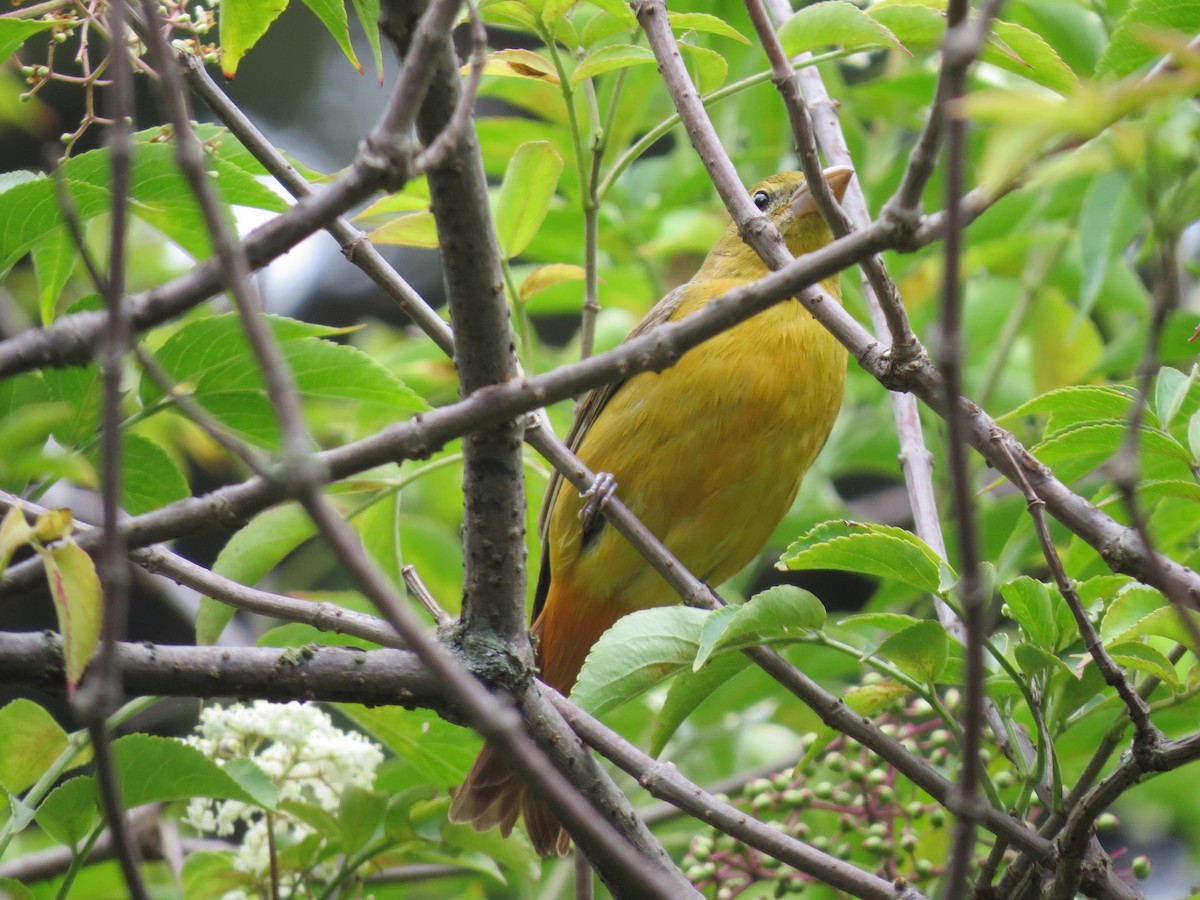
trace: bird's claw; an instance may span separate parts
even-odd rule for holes
[[[589,488],[580,495],[585,502],[578,513],[585,532],[600,514],[613,496],[617,487],[616,478],[611,473],[600,472],[596,476]]]

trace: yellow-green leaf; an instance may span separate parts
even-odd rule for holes
[[[655,62],[655,57],[648,48],[627,44],[616,44],[599,48],[581,61],[571,76],[572,86],[577,85],[584,80],[617,69],[636,65],[651,64]]]
[[[103,610],[103,601],[100,583],[93,561],[82,548],[69,539],[51,548],[40,550],[55,606],[63,642],[69,694],[77,686],[100,638]]]
[[[845,0],[828,0],[824,2],[805,6],[789,18],[779,30],[779,37],[786,53],[791,56],[820,47],[836,44],[849,49],[880,47],[904,50],[904,46],[884,23]]]
[[[536,235],[548,211],[563,168],[563,158],[548,141],[531,141],[520,146],[509,163],[496,201],[495,222],[497,237],[506,260],[519,255]]]
[[[0,733],[6,736],[0,743],[0,786],[12,794],[19,794],[36,782],[51,764],[67,747],[68,736],[47,711],[36,703],[27,699],[15,699],[0,709]]]
[[[14,505],[6,514],[0,524],[0,575],[4,572],[15,550],[26,544],[33,535],[33,529],[29,526],[23,512]]]
[[[705,13],[687,13],[668,11],[668,21],[675,32],[694,31],[714,34],[732,39],[747,45],[751,42],[740,32],[722,19]]]
[[[221,0],[218,17],[222,55],[222,71],[227,78],[233,78],[241,60],[265,33],[272,23],[287,7],[289,0]]]
[[[399,217],[374,230],[370,235],[371,240],[376,243],[432,248],[436,248],[438,244],[436,223],[432,212],[422,211]]]
[[[558,84],[559,78],[552,62],[539,54],[527,49],[511,49],[496,51],[488,55],[484,70],[484,75],[521,78]]]
[[[582,267],[575,265],[558,263],[539,267],[529,274],[521,283],[518,290],[519,297],[524,300],[543,290],[568,281],[585,280],[586,272]]]

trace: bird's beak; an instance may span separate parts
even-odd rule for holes
[[[823,171],[823,176],[832,193],[839,203],[843,200],[849,182],[854,173],[853,169],[847,166],[833,166]],[[817,207],[809,187],[805,183],[794,194],[791,202],[793,213],[797,218],[817,212]]]

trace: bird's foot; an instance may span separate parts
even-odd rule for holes
[[[579,512],[579,517],[583,525],[583,530],[587,532],[613,496],[617,487],[616,478],[611,473],[600,472],[596,476],[589,488],[580,495],[585,502]]]

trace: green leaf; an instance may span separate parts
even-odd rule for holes
[[[343,792],[339,806],[337,821],[341,840],[341,852],[347,855],[352,855],[362,851],[383,826],[384,818],[388,805],[388,798],[355,785],[349,785]]]
[[[824,2],[805,6],[790,17],[778,32],[786,54],[790,57],[828,45],[839,45],[848,50],[854,50],[879,47],[903,50],[904,46],[884,22],[844,0],[828,0]]]
[[[74,270],[79,255],[67,228],[63,227],[50,231],[31,246],[31,254],[39,289],[39,308],[43,325],[48,325],[55,319],[58,300],[64,287]]]
[[[691,667],[683,667],[672,681],[664,703],[657,717],[651,739],[651,755],[658,756],[682,723],[700,703],[731,680],[737,674],[750,665],[750,660],[742,653],[727,653],[714,656],[698,671],[693,671]]]
[[[48,580],[63,641],[68,693],[73,693],[99,641],[103,614],[103,598],[100,584],[93,561],[83,549],[68,538],[63,542],[39,551]]]
[[[42,373],[43,380],[51,399],[65,405],[70,411],[70,416],[53,430],[54,439],[65,448],[73,448],[95,437],[99,429],[103,394],[99,369],[94,363],[87,366],[62,369],[47,368]]]
[[[1188,438],[1189,448],[1192,454],[1193,459],[1200,460],[1200,410],[1192,415],[1189,421],[1188,432]]]
[[[362,67],[355,54],[351,41],[347,14],[343,0],[302,0],[305,4],[320,19],[351,64],[361,73]]]
[[[671,606],[637,611],[618,620],[591,649],[571,694],[571,700],[594,715],[600,715],[619,706],[684,669],[690,669],[699,647],[701,632],[710,613],[684,606]]]
[[[1080,214],[1079,241],[1083,282],[1078,303],[1079,315],[1086,315],[1092,308],[1106,279],[1110,262],[1128,243],[1124,228],[1127,222],[1141,223],[1141,217],[1129,215],[1128,205],[1133,195],[1133,191],[1125,174],[1115,172],[1101,175],[1093,180],[1086,193]]]
[[[1145,43],[1142,37],[1151,30],[1171,30],[1182,32],[1189,40],[1200,28],[1200,0],[1133,0],[1111,34],[1109,43],[1096,67],[1096,75],[1101,76],[1125,77],[1162,54]]]
[[[1072,681],[1078,677],[1062,659],[1041,647],[1023,641],[1014,647],[1014,656],[1022,671],[1029,675],[1043,677],[1047,679],[1057,672],[1067,673]]]
[[[35,816],[37,823],[54,840],[77,851],[81,842],[96,828],[100,821],[96,781],[93,777],[79,776],[58,785],[45,799],[39,807]]]
[[[51,20],[37,19],[18,19],[0,18],[0,64],[5,61],[29,38],[53,27],[57,23]]]
[[[1140,641],[1122,641],[1107,647],[1109,655],[1117,664],[1129,667],[1148,675],[1155,677],[1169,685],[1173,691],[1178,691],[1181,687],[1175,667],[1165,655],[1153,647]]]
[[[785,641],[795,641],[805,632],[822,629],[826,617],[825,610],[820,601],[808,591],[789,585],[779,585],[757,594],[743,605],[725,607],[711,614],[703,628],[699,647],[692,667],[693,671],[698,671],[712,654],[730,650]]]
[[[383,62],[379,27],[380,5],[379,0],[352,0],[352,4],[369,45],[381,85],[384,77]]]
[[[1166,605],[1168,601],[1158,590],[1138,583],[1131,583],[1119,591],[1105,612],[1100,625],[1100,636],[1106,644],[1129,631],[1148,616]]]
[[[43,176],[10,186],[0,194],[0,271],[6,271],[40,239],[64,225],[53,182],[47,177]],[[65,187],[80,220],[85,221],[108,209],[109,195],[107,190],[98,186],[66,180]]]
[[[542,291],[561,283],[569,281],[582,280],[586,279],[586,272],[581,266],[566,264],[550,264],[536,269],[523,279],[518,289],[519,297],[524,300]]]
[[[416,804],[432,800],[439,796],[440,788],[430,784],[424,784],[392,792],[389,797],[384,823],[385,834],[389,840],[396,843],[417,839],[411,816],[413,808]]]
[[[1028,401],[1001,418],[1001,422],[1010,421],[1016,417],[1042,413],[1051,413],[1046,434],[1086,422],[1127,419],[1133,405],[1133,397],[1127,392],[1113,386],[1073,385],[1050,391]]]
[[[252,897],[255,889],[254,875],[238,871],[234,864],[234,851],[212,851],[198,850],[185,856],[181,879],[183,888],[182,895],[192,900],[219,900],[231,892],[237,891]]]
[[[1191,631],[1183,621],[1181,616],[1185,612],[1196,626],[1200,629],[1200,614],[1193,610],[1180,610],[1173,606],[1166,605],[1155,610],[1142,618],[1134,625],[1118,635],[1117,642],[1122,642],[1144,636],[1154,636],[1163,637],[1186,646],[1194,652],[1200,650],[1192,636]]]
[[[1160,369],[1156,381],[1154,405],[1155,412],[1162,427],[1168,428],[1181,407],[1192,385],[1192,378],[1175,368],[1165,366]]]
[[[860,634],[866,634],[875,630],[882,630],[892,634],[924,620],[909,615],[896,613],[866,613],[849,616],[838,621],[838,627],[847,627]]]
[[[396,707],[369,708],[354,704],[338,704],[337,708],[364,730],[382,743],[398,757],[417,769],[429,783],[448,787],[461,783],[481,745],[474,734],[441,719],[433,713],[425,710],[406,710]]]
[[[517,256],[525,249],[536,235],[550,207],[563,167],[563,158],[548,141],[535,141],[521,145],[509,163],[496,201],[495,224],[497,237],[505,260]]]
[[[135,149],[130,184],[131,211],[161,231],[190,254],[199,258],[210,251],[207,227],[175,160],[175,150],[168,132],[160,127],[139,132],[133,136]],[[7,269],[39,240],[64,225],[54,180],[48,176],[23,178],[0,192],[0,272]],[[205,167],[213,176],[213,183],[223,203],[249,206],[277,212],[287,208],[286,202],[256,178],[264,170],[243,147],[239,149],[234,141],[219,141],[220,128],[202,125],[196,130],[205,145]],[[61,174],[80,223],[108,211],[111,193],[111,156],[107,147],[75,156],[61,165]]]
[[[869,685],[861,685],[852,687],[845,692],[843,699],[847,706],[855,712],[863,716],[871,717],[886,709],[896,701],[911,693],[911,687],[898,682],[888,680]]]
[[[993,21],[988,42],[980,53],[980,59],[1061,93],[1068,91],[1077,85],[1077,78],[1049,44],[1039,35],[1020,25],[998,19]],[[911,49],[934,49],[940,46],[946,26],[946,0],[883,0],[869,8],[868,15],[887,26],[899,41]]]
[[[156,351],[155,356],[164,371],[179,388],[187,388],[194,385],[200,378],[224,367],[253,357],[236,312],[197,319],[187,323],[177,331]],[[346,330],[317,325],[279,316],[268,315],[264,317],[277,341],[285,343],[308,337],[322,337],[343,334]],[[148,406],[164,396],[149,377],[143,376],[139,386],[139,396],[143,405]]]
[[[889,660],[911,678],[928,685],[934,684],[945,668],[949,657],[949,637],[944,627],[936,621],[922,621],[886,638],[875,652]]]
[[[277,447],[279,438],[277,419],[269,403],[258,363],[244,336],[236,313],[191,322],[170,338],[157,355],[169,377],[215,417],[247,439],[266,447]],[[427,409],[427,404],[378,363],[354,347],[316,338],[315,333],[339,333],[333,329],[323,329],[279,317],[268,317],[285,358],[295,374],[296,385],[302,397],[315,399],[354,400],[378,405],[391,415]],[[147,378],[140,388],[145,403],[159,395]]]
[[[241,60],[266,32],[271,24],[287,8],[288,0],[221,0],[218,17],[220,32],[222,70],[226,78],[233,78]]]
[[[853,572],[898,581],[935,594],[944,588],[943,567],[948,568],[932,549],[912,533],[899,528],[841,520],[822,523],[791,544],[781,558],[780,567],[796,570],[829,569]]]
[[[427,210],[397,217],[369,233],[371,241],[375,243],[428,248],[435,248],[439,246],[436,221],[432,213]]]
[[[728,64],[723,56],[715,51],[680,41],[678,45],[683,54],[683,58],[687,61],[697,89],[702,95],[717,90],[725,83],[728,73]]]
[[[709,33],[733,39],[747,45],[751,44],[748,39],[724,20],[715,16],[704,13],[687,13],[668,11],[668,21],[675,32],[690,31]]]
[[[467,853],[469,859],[494,861],[505,869],[530,882],[537,883],[542,873],[541,859],[533,849],[532,845],[522,831],[515,831],[505,839],[497,828],[481,832],[467,825],[447,824],[440,829],[443,846]],[[498,870],[492,875],[503,884],[509,883]]]
[[[222,549],[212,568],[213,572],[239,583],[253,586],[290,553],[316,533],[315,525],[300,506],[292,504],[275,507],[259,514],[232,536]],[[196,623],[196,643],[214,645],[236,611],[236,607],[205,597],[201,602]]]
[[[1029,639],[1036,645],[1054,653],[1059,637],[1056,617],[1050,591],[1045,584],[1026,576],[1021,576],[1010,582],[999,586],[999,591],[1006,601],[1008,615],[1019,624]]]
[[[400,525],[401,500],[399,491],[388,491],[374,502],[354,520],[354,527],[358,532],[364,548],[375,564],[401,594],[406,591],[400,572],[405,562],[401,542]]]
[[[123,433],[121,437],[122,506],[130,515],[137,515],[190,496],[188,482],[174,459],[155,442],[139,434]],[[88,450],[87,457],[98,472],[101,466],[102,448],[97,442]]]
[[[599,8],[617,20],[627,29],[636,29],[638,25],[637,19],[627,3],[622,0],[588,0],[592,5]]]
[[[68,737],[66,733],[43,707],[28,699],[18,698],[0,708],[0,733],[7,736],[0,743],[0,787],[12,795],[20,794],[37,781],[47,769],[67,749]]]
[[[871,6],[867,12],[868,16],[887,28],[890,34],[907,49],[934,49],[939,45],[946,25],[945,15],[940,11],[923,4],[891,3],[884,1]]]
[[[278,789],[258,764],[249,758],[238,758],[227,761],[221,769],[253,798],[255,803],[265,809],[274,809],[278,799]]]
[[[618,69],[636,65],[655,64],[654,53],[647,48],[628,44],[616,44],[602,47],[587,55],[578,65],[571,76],[571,86],[576,86],[584,80]]]
[[[147,803],[176,801],[199,797],[236,800],[257,806],[257,800],[220,767],[197,749],[178,740],[144,734],[130,734],[115,740],[112,745],[113,762],[122,800],[126,808],[131,809]]]
[[[1039,34],[1020,25],[997,19],[992,22],[993,35],[1009,50],[1017,56],[1012,61],[1007,54],[996,59],[991,58],[986,48],[981,58],[1061,94],[1066,94],[1078,86],[1078,78],[1053,47]]]
[[[1128,427],[1126,422],[1091,423],[1058,432],[1037,445],[1031,450],[1039,461],[1053,469],[1056,476],[1065,483],[1070,483],[1107,462],[1121,450]],[[1142,427],[1139,437],[1139,460],[1143,477],[1156,479],[1185,478],[1190,472],[1191,456],[1187,449],[1171,435],[1158,429]]]

